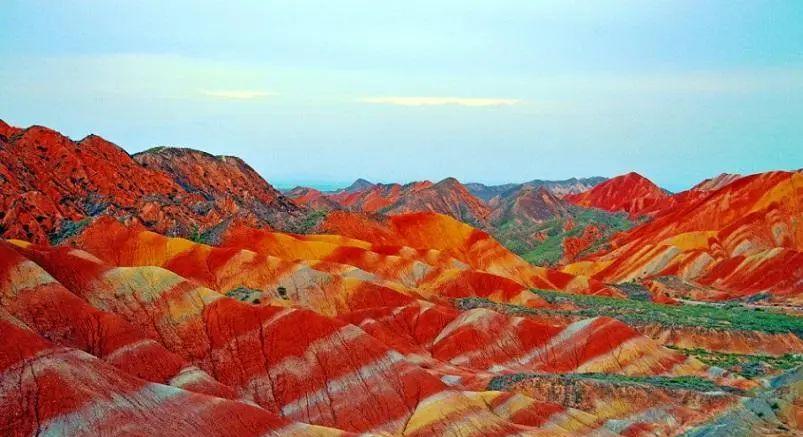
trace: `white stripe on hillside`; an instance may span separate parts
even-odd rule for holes
[[[403,355],[393,350],[389,350],[386,354],[370,363],[366,364],[352,372],[331,380],[327,381],[325,387],[311,393],[307,393],[298,399],[284,405],[281,409],[282,415],[287,416],[293,416],[304,410],[327,400],[330,396],[343,393],[355,385],[366,384],[367,380],[391,370],[394,365],[404,360]],[[384,384],[378,384],[370,386],[376,389],[381,388]],[[400,377],[398,368],[393,373]],[[358,393],[350,393],[349,396],[356,396]],[[356,399],[352,399],[352,403],[356,404]]]
[[[538,357],[542,357],[549,353],[554,349],[561,347],[592,324],[598,318],[590,318],[575,322],[569,325],[543,345],[532,349],[524,355],[500,364],[495,364],[487,369],[491,372],[497,372],[520,366],[524,366],[528,364]]]
[[[144,347],[157,346],[162,346],[154,340],[150,339],[143,339],[119,347],[115,350],[108,354],[102,357],[100,357],[107,361],[115,361],[122,358],[125,354],[131,353],[140,348]]]

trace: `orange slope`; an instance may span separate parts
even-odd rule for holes
[[[381,221],[357,213],[336,212],[328,215],[322,226],[326,232],[357,238],[373,243],[372,250],[381,253],[405,256],[405,247],[421,250],[435,250],[461,261],[474,269],[511,279],[527,287],[558,290],[581,293],[620,295],[599,282],[587,278],[531,265],[502,246],[486,233],[444,215],[433,213],[413,213],[390,216]]]

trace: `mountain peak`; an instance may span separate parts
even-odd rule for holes
[[[5,122],[1,119],[0,120],[0,136],[7,137],[9,137],[21,131],[21,129],[11,126]]]
[[[597,208],[612,211],[626,211],[633,217],[653,212],[661,208],[664,202],[671,196],[647,178],[634,171],[612,178],[583,193],[568,195],[565,199],[580,206]]]
[[[133,157],[151,155],[164,155],[170,157],[197,156],[210,159],[216,159],[224,161],[227,159],[233,159],[244,162],[239,157],[220,155],[216,155],[200,150],[188,147],[168,146],[156,146],[134,154]]]
[[[634,171],[632,171],[625,174],[611,178],[611,180],[619,179],[628,181],[631,183],[644,183],[648,184],[655,185],[652,181],[647,178],[639,173]]]
[[[363,178],[358,178],[349,186],[341,190],[343,192],[353,193],[373,188],[373,187],[377,185]]]
[[[441,180],[434,185],[436,185],[440,187],[446,187],[453,188],[462,187],[464,188],[463,184],[453,177],[448,177]]]
[[[713,191],[723,187],[738,179],[743,176],[739,174],[722,173],[717,176],[712,178],[707,179],[703,181],[691,188],[692,191]]]

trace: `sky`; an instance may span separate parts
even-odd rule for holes
[[[323,188],[346,185],[358,177],[378,182],[436,180],[451,176],[466,182],[501,183],[639,172],[674,192],[723,172],[750,173],[803,166],[803,1],[621,0],[614,1],[440,0],[392,2],[371,0],[202,1],[114,0],[87,1],[4,0],[0,12],[0,119],[17,126],[45,125],[77,139],[94,132],[133,153],[158,145],[184,146],[243,158],[275,186],[310,185]]]

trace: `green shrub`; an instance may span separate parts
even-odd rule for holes
[[[575,304],[579,309],[567,313],[584,317],[606,316],[615,318],[632,325],[658,324],[666,326],[676,326],[676,325],[724,330],[759,331],[770,333],[792,333],[803,339],[803,317],[771,312],[759,312],[739,305],[726,307],[702,303],[696,304],[666,305],[639,300],[574,294],[542,290],[533,290],[536,294],[553,303],[566,302]]]
[[[685,355],[692,356],[709,365],[719,367],[739,374],[747,378],[754,378],[791,369],[803,364],[803,355],[799,354],[790,353],[780,356],[776,356],[753,354],[739,354],[714,351],[710,351],[698,348],[688,349],[671,346],[667,346],[673,349],[677,350]]]
[[[503,375],[492,378],[488,385],[487,390],[505,390],[515,383],[529,379],[549,379],[567,383],[582,381],[595,381],[617,385],[632,386],[648,386],[671,390],[688,390],[704,392],[720,391],[734,393],[742,393],[741,390],[726,386],[719,385],[710,380],[696,376],[680,376],[676,377],[664,376],[629,376],[606,373],[578,373],[558,374],[536,373],[517,373],[519,374]]]

